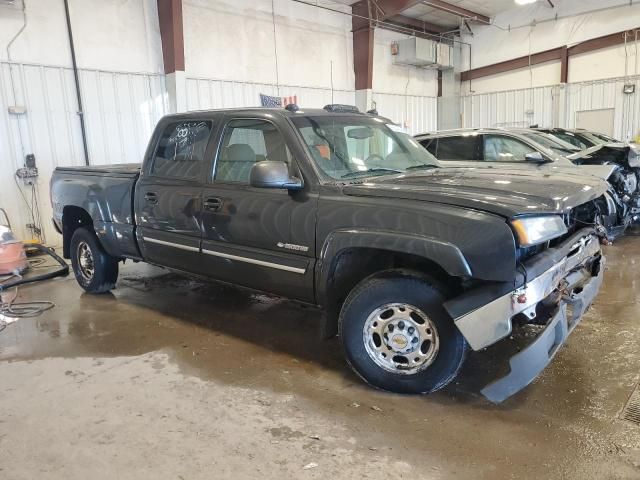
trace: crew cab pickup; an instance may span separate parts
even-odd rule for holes
[[[53,220],[63,238],[64,257],[70,258],[78,284],[88,292],[105,292],[116,286],[119,262],[128,258],[321,306],[326,337],[339,334],[349,364],[361,378],[375,387],[401,393],[428,393],[440,389],[457,377],[469,347],[477,351],[509,338],[513,328],[527,322],[545,326],[529,346],[510,359],[510,373],[481,391],[491,401],[500,402],[530,383],[551,360],[599,291],[604,271],[599,239],[592,226],[608,185],[595,177],[439,167],[438,161],[409,136],[398,131],[383,118],[340,105],[308,110],[291,106],[286,109],[259,108],[193,112],[166,116],[158,123],[141,164],[56,168],[51,181]]]

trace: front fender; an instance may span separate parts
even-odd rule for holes
[[[471,267],[458,247],[450,243],[424,236],[405,234],[391,231],[375,230],[344,229],[332,232],[325,241],[321,250],[316,275],[316,285],[320,287],[319,292],[319,300],[322,305],[326,293],[324,287],[328,284],[333,262],[343,251],[353,248],[369,248],[414,255],[427,259],[438,265],[451,276],[472,276]]]

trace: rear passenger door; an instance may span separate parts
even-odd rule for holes
[[[146,261],[190,272],[196,272],[200,261],[202,186],[208,172],[211,158],[210,145],[210,138],[216,126],[215,118],[202,119],[184,118],[186,119],[169,120],[159,127],[160,133],[151,152],[136,186],[135,207],[138,241]]]
[[[440,137],[423,141],[422,145],[439,160],[443,162],[443,166],[456,167],[460,167],[477,166],[477,162],[481,161],[482,157],[481,136],[472,132],[471,134],[464,134]]]
[[[304,300],[312,300],[313,288],[313,259],[315,244],[315,207],[317,199],[308,195],[308,190],[292,191],[285,189],[251,187],[249,183],[250,170],[255,163],[267,160],[288,162],[291,175],[301,176],[291,152],[290,143],[276,123],[266,119],[233,114],[229,116],[220,138],[212,177],[204,188],[202,218],[203,230],[201,267],[220,280]],[[295,228],[292,234],[292,221],[308,223],[311,228]]]

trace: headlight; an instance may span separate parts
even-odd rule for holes
[[[567,233],[567,229],[561,216],[553,215],[548,216],[526,217],[515,219],[510,222],[515,231],[520,246],[526,247],[542,243]]]

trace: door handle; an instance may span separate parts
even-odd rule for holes
[[[157,204],[158,202],[156,193],[152,192],[146,192],[144,195],[144,199],[149,203],[153,204]]]
[[[206,198],[203,205],[205,210],[210,211],[218,211],[222,206],[222,200],[219,198]]]

